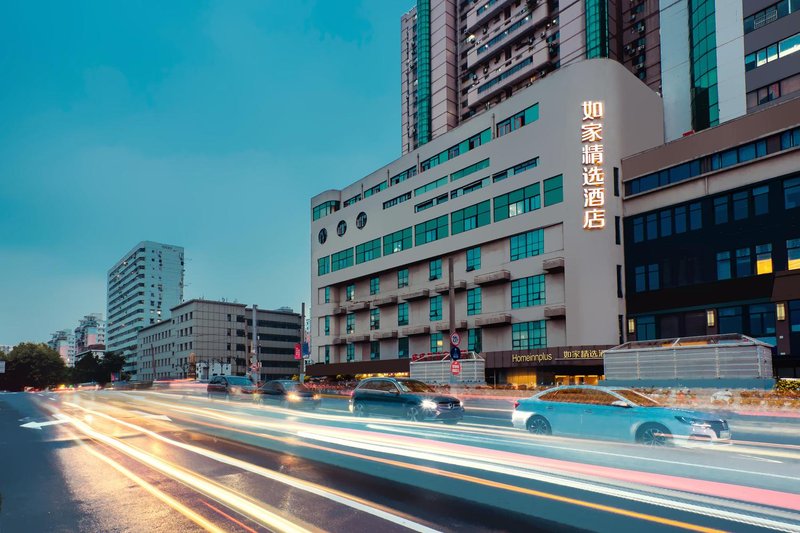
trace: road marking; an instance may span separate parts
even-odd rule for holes
[[[168,416],[159,414],[154,414],[148,413],[141,411],[135,410],[131,410],[130,412],[149,419],[155,419],[167,421],[172,421]]]
[[[205,501],[206,500],[201,500],[201,504],[202,503],[211,509],[215,512],[231,521],[236,524],[250,533],[259,533],[252,528],[251,528],[239,520]]]
[[[20,426],[21,427],[33,429],[41,430],[42,427],[47,426],[66,423],[68,420],[52,420],[54,421],[38,422],[29,422]]]

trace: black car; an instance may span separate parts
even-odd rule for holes
[[[300,383],[290,380],[273,380],[265,383],[255,391],[257,401],[267,405],[269,404],[278,405],[285,408],[306,408],[315,409],[320,406],[321,401],[320,396]]]
[[[252,381],[246,377],[242,376],[213,376],[207,386],[207,390],[208,398],[219,397],[223,397],[227,400],[234,396],[241,395],[252,395],[256,388]]]
[[[457,398],[447,395],[439,394],[426,384],[420,381],[409,379],[385,378],[368,378],[360,382],[352,394],[349,405],[350,411],[356,416],[362,417],[374,414],[383,416],[400,417],[413,421],[440,420],[448,424],[455,424],[462,420],[464,415],[463,403]]]

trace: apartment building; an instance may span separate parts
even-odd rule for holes
[[[72,331],[66,329],[54,332],[47,344],[51,348],[57,352],[63,360],[66,366],[73,367],[75,363],[76,355],[75,337]]]
[[[476,117],[341,190],[327,190],[311,201],[312,299],[311,346],[317,363],[308,368],[311,375],[360,374],[407,371],[411,355],[448,350],[448,262],[453,259],[456,321],[452,326],[465,340],[461,347],[481,353],[486,359],[488,380],[526,383],[597,379],[602,372],[601,348],[621,342],[625,312],[619,167],[621,158],[663,143],[663,115],[659,97],[619,63],[605,58],[567,66]]]
[[[75,345],[76,354],[80,354],[87,350],[91,347],[105,344],[105,324],[102,313],[95,313],[84,316],[79,322],[79,324],[74,331]]]

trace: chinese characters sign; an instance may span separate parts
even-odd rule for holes
[[[603,168],[604,159],[603,132],[603,120],[604,113],[603,102],[589,101],[583,101],[582,106],[583,117],[581,124],[583,199],[584,199],[583,228],[589,230],[605,228],[605,178]]]

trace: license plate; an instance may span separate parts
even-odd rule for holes
[[[720,434],[720,438],[723,439],[730,439],[731,437],[731,432],[729,431],[721,431]]]

